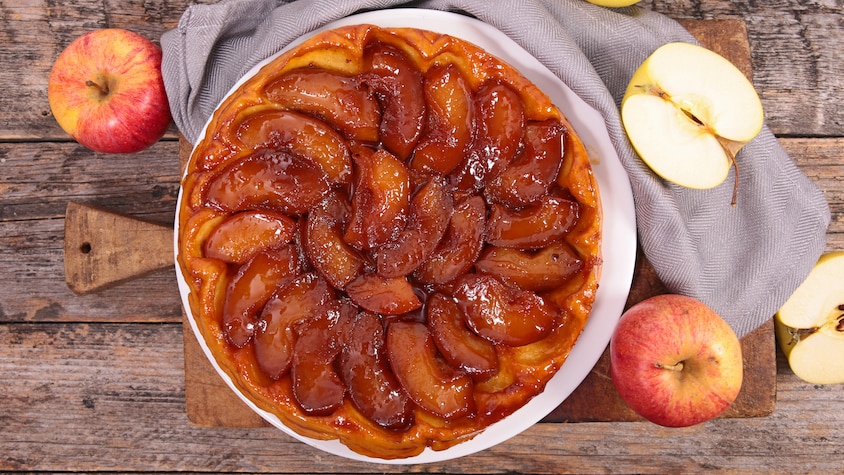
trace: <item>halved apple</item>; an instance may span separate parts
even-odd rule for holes
[[[725,180],[731,166],[736,167],[736,189],[738,181],[738,169],[735,159],[737,152],[761,131],[764,120],[762,104],[752,84],[740,70],[725,58],[710,50],[690,43],[675,42],[664,45],[652,53],[635,72],[630,81],[621,104],[622,121],[631,143],[644,162],[657,174],[666,180],[685,187],[699,189],[713,188]]]
[[[775,324],[778,341],[789,362],[790,367],[799,378],[814,384],[829,384],[844,383],[844,251],[825,253],[820,259],[804,281],[782,306],[775,316]]]

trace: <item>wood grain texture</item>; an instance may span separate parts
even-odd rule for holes
[[[65,281],[71,290],[80,295],[97,291],[129,281],[162,269],[173,267],[173,256],[171,250],[173,246],[173,227],[151,223],[115,213],[98,207],[69,201],[65,213],[64,257]]]
[[[514,438],[484,452],[450,462],[420,466],[393,466],[356,463],[317,451],[272,428],[212,428],[195,426],[187,418],[182,319],[174,272],[168,269],[91,295],[75,296],[64,283],[62,255],[65,206],[72,200],[103,206],[118,212],[165,225],[172,222],[178,183],[178,144],[175,133],[146,152],[128,157],[94,154],[69,141],[48,112],[45,79],[56,56],[79,33],[105,26],[127,27],[153,38],[174,25],[190,0],[88,0],[31,2],[18,0],[0,3],[0,79],[7,86],[0,98],[0,398],[0,471],[37,472],[140,472],[413,473],[418,472],[495,473],[841,473],[844,448],[844,393],[839,386],[814,386],[795,378],[781,353],[777,353],[777,399],[774,412],[767,417],[716,420],[688,429],[666,429],[642,422],[538,424]],[[827,236],[827,250],[844,250],[844,62],[841,55],[844,33],[841,0],[776,0],[761,2],[718,0],[644,0],[638,5],[680,19],[741,19],[747,26],[754,82],[764,103],[769,124],[801,169],[822,189],[830,203],[833,218]]]
[[[638,5],[678,19],[742,19],[747,23],[752,54],[754,82],[760,92],[771,129],[778,135],[844,136],[844,105],[839,99],[844,93],[844,64],[839,53],[844,46],[844,21],[841,17],[842,2],[838,0],[807,2],[792,0],[778,0],[767,2],[732,2],[725,0],[676,1],[672,0],[644,0]],[[157,42],[164,31],[175,26],[186,5],[194,3],[215,3],[211,0],[193,1],[189,0],[104,2],[95,0],[77,0],[71,3],[53,2],[34,4],[27,2],[5,2],[0,9],[0,55],[7,64],[22,65],[27,67],[0,68],[0,83],[17,85],[15,95],[0,95],[0,140],[35,139],[68,140],[51,115],[46,94],[46,86],[50,68],[58,53],[77,36],[91,29],[109,26],[129,28]],[[175,130],[171,130],[170,137],[175,137]]]
[[[0,470],[93,472],[98,471],[182,471],[308,473],[389,472],[510,473],[715,473],[838,473],[844,441],[841,387],[817,387],[797,380],[780,359],[777,379],[778,399],[776,412],[766,418],[720,419],[689,428],[669,429],[642,422],[538,424],[512,439],[479,454],[432,465],[393,466],[355,462],[318,451],[273,428],[211,428],[192,425],[185,414],[181,324],[33,324],[0,324],[0,393],[5,404],[0,416]]]

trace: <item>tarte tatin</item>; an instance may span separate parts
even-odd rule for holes
[[[391,459],[415,456],[427,448],[442,450],[468,440],[532,400],[562,365],[589,317],[600,275],[601,208],[597,186],[585,148],[565,117],[549,98],[514,68],[472,44],[454,37],[417,29],[353,25],[319,33],[267,64],[222,101],[192,154],[183,178],[179,222],[178,263],[189,287],[190,312],[218,364],[245,396],[300,435],[317,439],[338,439],[352,450],[369,457]]]

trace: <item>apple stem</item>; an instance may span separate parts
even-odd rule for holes
[[[813,334],[819,330],[819,327],[812,327],[814,328],[802,329],[796,329],[790,332],[792,337],[788,344],[791,345],[795,344],[806,337]]]
[[[655,366],[660,369],[665,369],[679,372],[683,370],[684,366],[683,360],[678,362],[672,365],[667,365],[659,362],[655,363]]]
[[[731,161],[734,169],[734,173],[735,177],[732,196],[731,202],[731,206],[735,207],[737,203],[737,196],[739,181],[739,172],[735,155],[728,147],[722,145],[724,149]]]
[[[91,80],[87,80],[85,83],[86,86],[96,88],[102,96],[105,96],[109,94],[108,84],[104,85],[103,85]]]

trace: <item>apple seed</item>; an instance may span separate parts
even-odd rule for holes
[[[672,104],[676,107],[692,122],[716,138],[730,160],[734,169],[735,177],[731,205],[735,206],[737,202],[737,196],[739,179],[738,174],[738,168],[736,158],[737,149],[734,149],[736,144],[735,142],[724,138],[719,135],[700,119],[691,111],[674,101],[670,95],[657,85],[652,85],[648,87],[648,93],[656,96]]]

